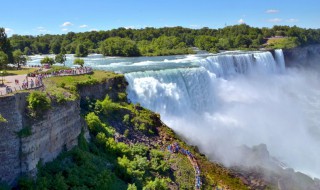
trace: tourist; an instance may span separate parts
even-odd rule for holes
[[[35,87],[34,86],[34,82],[32,78],[30,82],[31,88]]]

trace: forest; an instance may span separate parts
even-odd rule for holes
[[[158,28],[149,27],[141,29],[131,29],[121,28],[104,31],[94,31],[79,33],[70,32],[66,34],[58,35],[47,34],[35,36],[27,35],[14,35],[9,38],[7,38],[3,28],[1,29],[0,42],[0,55],[2,51],[8,55],[9,63],[12,58],[10,51],[20,50],[24,55],[41,54],[74,54],[79,57],[84,57],[91,53],[101,53],[107,56],[153,56],[164,55],[187,54],[194,53],[191,47],[194,47],[211,52],[217,52],[220,50],[232,50],[236,49],[249,50],[255,50],[263,48],[273,49],[276,48],[293,48],[293,47],[319,43],[320,41],[320,29],[306,29],[295,26],[275,26],[271,28],[258,28],[243,24],[239,25],[227,26],[220,29],[211,29],[207,27],[196,29],[184,28],[179,26]]]

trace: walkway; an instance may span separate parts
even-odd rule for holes
[[[182,148],[176,142],[166,148],[172,153],[180,153],[184,155],[186,155],[193,167],[195,171],[195,189],[198,190],[200,189],[202,184],[200,174],[200,169],[197,162],[195,158],[191,152]]]
[[[88,67],[84,67],[84,68],[71,69],[65,70],[61,70],[54,72],[48,73],[44,72],[38,73],[33,73],[21,75],[5,76],[4,79],[4,84],[3,86],[0,82],[0,96],[6,95],[17,91],[24,90],[29,90],[36,89],[43,86],[42,79],[45,78],[57,76],[70,76],[88,74],[93,72],[92,68]]]

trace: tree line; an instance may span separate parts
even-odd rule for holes
[[[3,28],[0,28],[0,60],[7,59],[9,63],[14,61],[12,51],[19,50],[25,55],[38,54],[67,54],[74,54],[79,57],[84,57],[91,53],[101,53],[105,55],[116,56],[147,56],[168,55],[193,53],[191,47],[198,47],[199,49],[211,52],[216,52],[220,50],[249,49],[258,49],[262,47],[273,48],[288,48],[310,44],[320,43],[320,29],[306,29],[295,26],[291,27],[287,26],[275,26],[271,28],[258,28],[243,24],[225,27],[220,29],[211,29],[207,27],[199,29],[194,29],[179,27],[169,27],[157,28],[149,27],[141,29],[131,29],[121,28],[104,31],[94,31],[78,33],[70,32],[66,34],[58,35],[53,35],[49,34],[36,36],[26,35],[17,35],[7,38]],[[275,36],[282,36],[281,40],[275,40],[266,45],[268,38]],[[7,57],[3,58],[5,53]]]

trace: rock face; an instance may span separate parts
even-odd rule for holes
[[[293,48],[294,49],[289,49],[283,50],[286,66],[304,66],[311,65],[320,64],[320,45],[309,45],[309,46]]]
[[[83,128],[87,137],[89,137],[87,128],[83,119],[80,115],[80,102],[88,97],[100,99],[104,98],[107,94],[112,98],[118,98],[118,92],[125,92],[126,84],[124,77],[117,77],[101,83],[93,85],[83,86],[79,88],[80,99],[62,104],[53,105],[48,111],[42,114],[41,118],[34,120],[30,119],[26,114],[27,99],[28,93],[20,93],[9,96],[0,97],[0,113],[8,122],[0,124],[0,181],[4,181],[9,184],[13,185],[21,174],[35,175],[37,171],[37,165],[40,160],[44,163],[51,161],[59,155],[62,150],[68,150],[74,147],[78,143],[77,139]],[[31,131],[30,135],[20,136],[17,133],[27,128]]]
[[[86,86],[82,86],[78,87],[80,96],[82,100],[86,99],[87,97],[93,99],[104,99],[107,94],[111,99],[113,99],[114,100],[118,98],[118,92],[125,92],[126,88],[128,84],[123,76],[120,75],[120,76],[112,78],[103,83],[92,85]]]
[[[74,101],[72,102],[68,102],[62,105],[57,106],[45,113],[42,119],[32,124],[31,129],[31,135],[23,138],[21,138],[21,172],[23,173],[36,174],[36,166],[40,160],[44,163],[51,161],[58,156],[61,151],[65,149],[68,150],[77,145],[77,138],[81,132],[81,128],[85,126],[84,120],[80,117],[80,109],[78,101]]]
[[[0,123],[0,176],[1,180],[9,183],[13,183],[16,177],[20,175],[21,171],[20,152],[20,139],[16,133],[20,131],[23,127],[23,122],[24,122],[23,118],[24,108],[26,103],[25,98],[27,94],[24,93],[20,94],[16,94],[15,96],[1,97],[0,100],[0,112],[7,121],[7,123]]]
[[[26,97],[29,93],[22,93],[0,98],[0,112],[8,122],[6,123],[0,123],[0,159],[1,163],[0,168],[0,176],[1,180],[13,185],[17,178],[22,174],[36,174],[36,166],[41,159],[45,163],[51,161],[58,156],[63,149],[69,149],[76,145],[77,145],[77,137],[81,132],[82,126],[85,126],[83,120],[80,116],[80,111],[79,100],[68,102],[62,105],[53,106],[50,110],[43,114],[42,118],[32,121],[26,117]],[[31,129],[31,135],[19,136],[17,132],[27,128]]]

